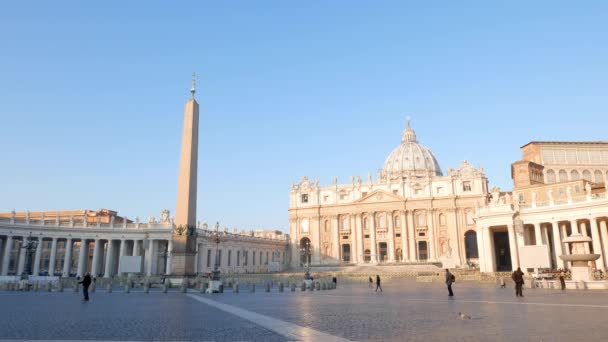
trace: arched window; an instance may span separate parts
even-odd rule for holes
[[[369,228],[369,224],[368,219],[369,218],[365,217],[363,219],[363,228],[364,230],[368,230]]]
[[[564,182],[568,181],[568,176],[566,171],[562,169],[562,170],[559,171],[559,182]]]
[[[465,251],[466,257],[467,259],[474,258],[478,258],[478,254],[477,241],[476,232],[471,230],[470,230],[465,233]]]
[[[440,226],[445,226],[447,224],[446,219],[446,217],[442,212],[439,216],[439,222]]]
[[[580,178],[579,173],[577,170],[572,170],[570,175],[570,177],[571,175],[570,180],[578,180]]]
[[[329,232],[330,228],[329,222],[330,221],[326,220],[324,222],[324,232],[327,233]]]
[[[548,170],[547,173],[547,183],[551,184],[556,182],[556,178],[555,171],[553,170]]]
[[[395,227],[399,228],[401,226],[400,222],[400,218],[397,214],[397,216],[394,216],[394,221]]]
[[[377,227],[380,228],[386,228],[387,226],[386,218],[386,214],[382,213],[378,213],[376,217],[377,221]]]
[[[342,221],[342,230],[349,230],[350,228],[350,220],[348,216],[342,216],[341,223]]]
[[[307,218],[303,218],[301,222],[301,232],[304,233],[308,233],[309,231],[309,220]]]
[[[600,170],[596,170],[594,173],[594,182],[598,183],[602,183],[604,182],[603,177],[603,175],[601,171]]]
[[[584,170],[582,174],[583,175],[583,179],[588,181],[592,181],[592,179],[591,172],[588,170]]]
[[[426,219],[426,213],[424,212],[419,212],[416,214],[416,218],[417,226],[422,227],[423,227],[427,226]]]

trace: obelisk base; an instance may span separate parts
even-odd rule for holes
[[[196,253],[174,252],[171,258],[172,265],[171,266],[171,276],[182,277],[186,276],[187,277],[196,276],[195,263]]]

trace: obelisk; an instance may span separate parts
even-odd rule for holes
[[[191,276],[196,274],[195,266],[196,250],[196,220],[197,186],[198,142],[199,110],[199,106],[195,98],[195,74],[193,74],[191,97],[187,102],[185,106],[180,162],[178,181],[175,222],[173,238],[173,248],[171,252],[171,271],[173,276]]]

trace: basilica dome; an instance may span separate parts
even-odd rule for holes
[[[417,176],[443,176],[438,162],[431,151],[417,142],[416,135],[408,119],[407,126],[402,135],[401,144],[392,151],[386,159],[383,168],[383,176],[392,179],[397,179],[402,177]]]

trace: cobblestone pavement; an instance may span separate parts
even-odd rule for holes
[[[454,284],[455,297],[450,299],[443,284],[393,280],[383,285],[385,292],[373,292],[366,284],[341,286],[336,290],[292,293],[286,287],[286,292],[278,293],[275,286],[272,293],[259,292],[251,293],[242,286],[240,294],[201,295],[193,291],[189,293],[297,325],[355,341],[608,341],[608,291],[592,291],[524,290],[525,298],[515,298],[513,288],[502,289],[463,282]],[[256,324],[195,300],[176,291],[165,294],[155,290],[148,294],[135,290],[130,295],[117,291],[110,294],[99,291],[93,294],[91,303],[82,303],[79,295],[69,291],[62,293],[38,293],[0,292],[0,339],[113,340],[143,340],[286,341],[285,337]],[[471,316],[470,320],[458,319],[458,311]]]
[[[194,341],[286,341],[284,337],[253,323],[192,300],[177,291],[166,294],[155,291],[148,294],[135,291],[129,294],[119,292],[109,293],[98,291],[91,295],[91,302],[82,302],[79,295],[70,291],[62,293],[0,292],[0,340],[13,339],[81,340]]]
[[[234,294],[212,297],[218,301],[262,314],[352,340],[423,341],[608,341],[608,291],[568,291],[533,289],[524,290],[524,298],[515,298],[513,288],[502,289],[491,286],[480,287],[476,284],[463,282],[454,284],[455,297],[451,300],[443,283],[417,283],[413,281],[393,281],[382,285],[385,291],[376,293],[365,284],[345,286],[331,291],[268,293],[263,292]],[[470,320],[458,319],[458,311],[471,316]]]

